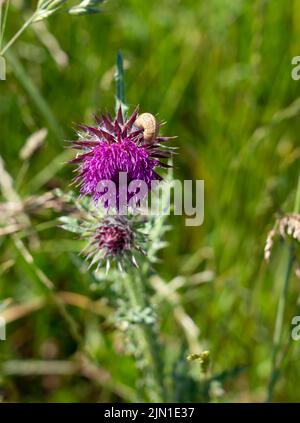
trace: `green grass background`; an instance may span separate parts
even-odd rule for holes
[[[179,179],[205,179],[205,221],[201,227],[185,227],[183,217],[170,217],[173,229],[166,235],[169,245],[162,253],[157,272],[167,283],[180,275],[187,282],[178,290],[179,300],[200,330],[200,346],[211,351],[213,372],[221,372],[242,365],[248,366],[243,372],[225,383],[220,401],[263,401],[270,367],[273,331],[278,297],[283,282],[280,245],[276,250],[269,267],[263,261],[264,242],[278,211],[292,211],[299,169],[300,146],[299,141],[300,83],[291,79],[291,58],[300,54],[300,3],[296,0],[212,0],[208,2],[187,0],[108,0],[101,15],[82,17],[58,15],[47,20],[47,28],[68,57],[69,64],[61,70],[36,32],[29,28],[11,50],[15,58],[14,63],[8,58],[7,82],[0,82],[0,150],[7,169],[17,184],[18,193],[23,198],[57,187],[67,190],[73,169],[60,163],[65,160],[64,139],[74,139],[73,127],[76,122],[92,122],[93,112],[114,110],[114,66],[116,54],[121,49],[126,61],[126,98],[131,109],[138,103],[143,111],[150,112],[167,121],[162,133],[178,136],[174,175]],[[0,342],[1,366],[9,361],[14,370],[0,373],[0,395],[4,401],[128,401],[135,389],[136,372],[133,360],[122,353],[122,340],[107,319],[71,306],[67,308],[76,320],[99,366],[111,375],[107,382],[100,383],[79,374],[43,376],[18,374],[18,365],[25,360],[60,359],[64,365],[72,361],[78,348],[55,307],[49,304],[9,324],[6,342]],[[96,300],[107,295],[107,282],[92,290],[89,275],[79,271],[77,254],[81,244],[55,226],[57,214],[48,212],[32,219],[33,226],[50,221],[53,227],[39,231],[40,244],[29,248],[37,264],[54,283],[57,291],[72,291]],[[0,242],[0,296],[21,305],[44,295],[32,270],[23,260],[10,237],[1,237]],[[300,401],[300,342],[293,342],[283,363],[281,377],[275,392],[275,401]],[[171,350],[179,350],[184,336],[172,316],[173,306],[163,300],[159,307],[162,337]],[[45,145],[32,159],[23,178],[18,177],[22,163],[18,153],[28,137],[43,126],[50,130]],[[7,38],[17,30],[35,3],[27,1],[15,1],[8,19]],[[293,277],[289,290],[284,339],[288,339],[299,293],[299,280]],[[212,281],[199,284],[202,275],[204,280],[207,271],[213,272]]]

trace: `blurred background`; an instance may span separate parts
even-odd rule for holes
[[[109,299],[109,280],[96,284],[77,254],[83,245],[71,235],[58,228],[59,205],[47,193],[57,187],[68,191],[73,169],[65,164],[71,153],[65,149],[65,140],[74,139],[74,127],[77,122],[92,123],[93,113],[100,111],[114,112],[114,65],[117,52],[122,50],[126,69],[126,99],[131,111],[138,103],[142,111],[154,113],[167,122],[163,128],[163,135],[178,135],[174,174],[177,179],[205,179],[205,221],[201,227],[186,227],[184,217],[170,217],[172,228],[165,236],[169,244],[161,253],[161,261],[150,281],[157,297],[162,338],[167,345],[170,357],[186,341],[188,353],[206,349],[210,351],[213,371],[229,375],[215,394],[218,401],[264,401],[270,369],[272,342],[278,298],[283,283],[281,246],[277,244],[269,267],[262,260],[265,240],[279,212],[292,212],[299,170],[300,147],[299,143],[300,83],[291,79],[292,57],[300,54],[300,3],[296,0],[212,0],[208,2],[188,0],[108,0],[102,7],[104,13],[80,17],[58,14],[28,29],[7,53],[7,80],[0,82],[1,185],[2,189],[0,216],[0,293],[2,312],[7,321],[7,341],[0,341],[0,400],[5,401],[37,402],[54,401],[88,402],[93,401],[130,401],[134,399],[136,372],[134,360],[124,353],[123,338],[111,322],[113,311]],[[283,359],[281,376],[275,391],[274,401],[300,401],[300,342],[293,341]],[[87,346],[94,356],[98,366],[86,362],[54,303],[59,298],[78,324]],[[7,24],[6,39],[15,34],[37,2],[16,0],[11,3]],[[284,339],[288,341],[299,291],[299,281],[292,275],[284,324]],[[8,223],[9,201],[26,205],[28,212],[13,210],[19,214],[18,224]],[[45,293],[44,284],[54,284],[54,298]],[[171,288],[166,296],[159,290],[163,281]]]

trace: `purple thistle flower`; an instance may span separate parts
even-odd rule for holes
[[[79,184],[81,195],[91,195],[96,202],[108,191],[99,188],[99,183],[108,180],[114,182],[116,189],[116,203],[105,198],[104,207],[118,206],[120,191],[119,174],[124,171],[127,175],[127,188],[131,181],[140,180],[146,183],[148,190],[150,190],[152,181],[159,181],[163,179],[155,171],[155,167],[170,167],[159,160],[169,157],[171,153],[159,144],[175,137],[159,137],[156,130],[150,140],[149,132],[138,124],[138,107],[125,122],[121,106],[114,120],[110,115],[101,115],[101,118],[95,117],[97,126],[93,127],[85,125],[80,125],[79,139],[72,142],[74,148],[84,152],[70,162],[78,165],[78,175],[74,180]],[[127,201],[140,190],[138,188],[135,192],[129,193],[126,188],[127,196]]]

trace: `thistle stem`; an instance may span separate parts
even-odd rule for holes
[[[159,344],[154,325],[142,322],[132,325],[135,341],[141,354],[143,363],[145,363],[145,374],[144,379],[147,392],[150,401],[155,402],[164,402],[165,398],[164,379],[162,368],[163,368],[159,351]],[[147,295],[144,288],[145,282],[142,277],[142,270],[138,271],[129,269],[124,277],[124,289],[127,295],[131,308],[136,311],[140,312],[149,306]],[[117,56],[116,71],[115,77],[116,85],[116,113],[121,105],[123,116],[126,116],[128,108],[125,102],[125,83],[123,57],[120,51]]]
[[[165,396],[164,381],[160,356],[159,351],[159,343],[157,339],[157,335],[153,325],[142,323],[138,323],[133,326],[135,339],[141,352],[143,361],[147,364],[145,366],[149,373],[145,378],[147,391],[150,401],[157,402],[165,402]],[[139,311],[145,309],[148,305],[146,294],[144,291],[140,274],[136,271],[132,271],[124,278],[124,286],[127,293],[130,304],[133,309]]]

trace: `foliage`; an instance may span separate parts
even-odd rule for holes
[[[70,15],[58,13],[30,27],[7,52],[7,80],[0,82],[0,112],[2,168],[11,176],[13,189],[1,195],[1,214],[0,265],[0,295],[6,306],[1,312],[8,320],[7,341],[0,341],[2,399],[13,401],[136,401],[138,373],[134,359],[127,353],[130,346],[125,328],[127,322],[158,318],[160,338],[166,346],[164,354],[169,388],[176,379],[175,398],[187,401],[264,401],[270,372],[275,315],[286,269],[286,257],[279,242],[274,246],[269,266],[263,260],[265,241],[278,216],[293,212],[299,169],[299,83],[291,79],[291,58],[299,53],[300,5],[295,1],[234,0],[202,2],[174,0],[111,0],[103,5],[101,14],[83,16],[79,20]],[[133,104],[139,104],[142,111],[154,111],[167,122],[164,132],[180,135],[176,143],[180,148],[174,171],[175,179],[205,179],[205,221],[201,227],[184,227],[184,217],[174,216],[170,219],[173,229],[165,234],[168,246],[159,252],[159,261],[151,265],[148,289],[152,297],[151,313],[146,307],[140,314],[127,315],[125,306],[117,316],[115,310],[121,287],[114,284],[114,274],[92,274],[79,254],[85,243],[60,230],[57,218],[67,206],[54,196],[45,199],[42,207],[39,199],[57,187],[67,192],[72,170],[63,165],[71,157],[62,141],[73,137],[72,122],[90,122],[93,113],[114,104],[113,87],[115,55],[120,48],[124,52],[126,73],[126,99],[131,111]],[[300,283],[292,272],[286,302],[282,339],[288,353],[282,356],[279,379],[273,395],[274,401],[299,401],[299,342],[290,342],[291,319],[298,312],[296,304]],[[5,31],[8,40],[21,26],[37,2],[12,1]],[[48,128],[48,136],[29,158],[21,159],[20,151],[29,137],[42,128]],[[188,362],[186,356],[210,350],[209,374],[202,374],[198,361]],[[61,304],[78,325],[79,338],[71,334]],[[54,299],[45,286],[50,281],[53,285]]]

